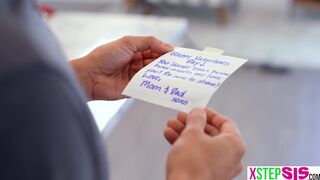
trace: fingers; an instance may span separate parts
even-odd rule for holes
[[[215,127],[212,125],[207,123],[204,130],[206,133],[207,134],[210,136],[215,136],[219,134],[219,130]]]
[[[214,115],[210,115],[213,116],[209,119],[210,123],[211,124],[218,128],[219,129],[221,128],[224,123],[229,121],[227,118],[217,113]]]
[[[179,112],[177,116],[177,120],[178,120],[184,124],[186,124],[187,114],[188,113],[183,112]],[[217,113],[211,109],[207,108],[205,108],[205,110],[207,114],[207,119],[211,119],[215,117],[218,113]],[[211,123],[211,121],[208,121],[208,123]]]
[[[144,59],[155,59],[159,57],[161,55],[159,54],[154,52],[150,49],[147,50],[142,52],[142,55]]]
[[[171,144],[175,142],[186,127],[186,124],[188,124],[188,127],[199,129],[203,132],[212,137],[218,135],[222,131],[223,133],[230,132],[228,133],[238,134],[239,132],[236,126],[227,118],[219,114],[212,109],[206,108],[205,110],[201,109],[194,109],[188,114],[183,112],[179,112],[176,119],[169,119],[167,123],[167,127],[165,130],[165,137]]]
[[[219,131],[216,127],[211,124],[210,125],[210,121],[207,121],[207,124],[205,125],[205,129],[204,129],[207,134],[211,136],[214,136],[218,134],[219,132]],[[183,112],[180,112],[177,116],[178,121],[183,122],[181,123],[186,124],[187,114]],[[207,114],[207,118],[208,120],[210,119],[214,118],[215,114],[216,115],[218,114],[214,111],[208,108],[205,108],[206,114]]]
[[[209,114],[207,109],[208,116],[212,116],[212,118],[207,118],[209,119],[209,123],[216,127],[221,133],[229,133],[240,134],[240,132],[235,124],[230,120],[226,117],[211,110],[210,115]]]
[[[164,135],[167,140],[170,144],[172,144],[178,139],[179,135],[177,132],[176,132],[171,128],[168,127],[164,129]]]
[[[151,52],[151,53],[145,52],[143,52],[143,56],[144,60],[143,59],[144,66],[148,65],[149,64],[155,60],[157,58],[161,56],[160,54],[152,52],[150,51],[152,50],[146,50]]]
[[[170,119],[167,121],[167,126],[171,128],[177,132],[179,134],[182,132],[185,127],[185,125],[179,121],[178,120]]]
[[[129,48],[132,52],[141,52],[145,51],[149,49],[154,53],[163,54],[173,50],[174,48],[173,46],[167,43],[165,43],[159,40],[154,37],[150,36],[146,37],[136,36],[126,36],[120,39],[120,41],[124,43],[125,46]]]
[[[185,124],[181,123],[179,120],[175,119],[169,119],[167,122],[167,127],[171,128],[174,131],[178,134],[180,135],[184,128],[185,128]],[[215,127],[212,125],[207,123],[204,130],[209,136],[214,136],[218,134],[219,132],[219,130]]]
[[[177,120],[184,124],[185,125],[186,124],[187,114],[188,113],[180,112],[179,112],[177,116]]]
[[[187,115],[186,122],[186,130],[189,129],[193,129],[198,131],[203,132],[206,124],[207,122],[207,116],[205,110],[200,108],[195,108],[191,110],[191,112]]]
[[[229,121],[228,121],[224,123],[220,129],[220,133],[230,133],[236,135],[241,136],[240,133],[239,129],[237,127],[233,122]]]
[[[185,125],[179,121],[175,119],[169,119],[167,122],[167,128],[165,128],[164,133],[165,137],[170,144],[173,144],[179,137],[181,133],[185,127]]]
[[[209,108],[205,108],[205,110],[207,114],[208,120],[209,120],[208,123],[211,123],[210,119],[211,120],[212,119],[217,115],[219,114],[213,110]]]
[[[177,116],[177,119],[172,119],[167,121],[177,121],[181,122],[178,124],[180,125],[174,124],[179,122],[173,122],[167,123],[167,126],[170,127],[178,133],[180,134],[181,133],[183,129],[186,124],[188,114],[183,112],[179,112]],[[218,129],[208,121],[207,122],[207,123],[204,130],[208,135],[213,136],[217,135],[219,133],[219,129]],[[207,114],[207,118],[208,120],[213,118],[213,117],[217,115],[218,114],[214,111],[208,108],[205,109],[205,110]]]
[[[148,49],[144,51],[143,50],[142,55],[144,59],[148,59],[153,58],[153,54],[152,56],[153,53],[151,49]]]

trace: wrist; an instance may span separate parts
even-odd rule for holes
[[[77,78],[84,89],[86,94],[87,95],[89,99],[93,99],[92,94],[93,96],[92,92],[93,86],[93,82],[88,71],[88,66],[86,60],[83,58],[79,58],[71,61],[70,63],[75,73]]]

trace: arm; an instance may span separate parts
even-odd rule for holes
[[[0,180],[13,180],[17,179],[32,180],[80,180],[91,179],[104,180],[107,178],[106,165],[106,155],[97,130],[84,100],[70,81],[58,72],[42,66],[33,66],[28,69],[19,70],[8,77],[0,80],[0,117],[1,121],[0,130],[0,165],[1,169]]]

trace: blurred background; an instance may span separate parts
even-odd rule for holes
[[[208,46],[224,49],[226,54],[238,57],[249,59],[246,65],[240,69],[226,81],[209,102],[210,107],[231,118],[237,123],[247,145],[247,153],[244,159],[245,166],[254,165],[320,165],[320,146],[319,141],[320,133],[320,0],[38,0],[41,9],[46,13],[45,18],[48,24],[59,40],[66,54],[69,59],[80,57],[99,45],[119,38],[125,35],[151,35],[175,45],[201,50]],[[107,144],[111,176],[111,180],[165,180],[165,160],[170,147],[163,137],[162,132],[167,119],[176,115],[176,111],[136,100],[131,99],[112,102],[102,101],[88,102]],[[236,179],[246,179],[245,171]]]

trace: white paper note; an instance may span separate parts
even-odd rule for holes
[[[202,51],[210,53],[213,55],[222,55],[224,52],[224,50],[216,48],[208,47],[207,47]]]
[[[160,57],[139,71],[127,85],[123,92],[124,95],[145,101],[174,109],[180,111],[188,112],[195,107],[206,107],[210,99],[213,94],[229,76],[247,61],[246,59],[237,58],[228,56],[222,55],[223,51],[215,51],[213,54],[209,47],[202,51],[184,48],[175,48],[174,51],[168,53]]]

